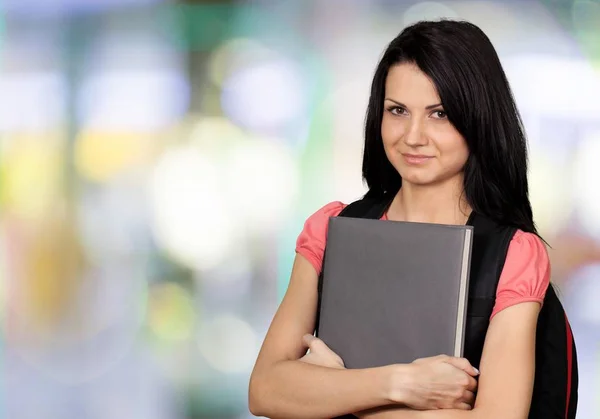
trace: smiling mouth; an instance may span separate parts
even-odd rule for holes
[[[432,156],[418,155],[406,154],[402,154],[403,157],[405,161],[409,164],[413,165],[417,165],[422,164],[427,162],[433,158]]]

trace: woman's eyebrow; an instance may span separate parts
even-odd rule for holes
[[[386,98],[384,99],[392,102],[401,107],[406,108],[407,108],[407,106],[400,102],[390,98]],[[430,110],[441,106],[443,105],[440,103],[435,104],[429,105],[425,107],[426,110]]]

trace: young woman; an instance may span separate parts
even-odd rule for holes
[[[392,196],[382,219],[402,221],[464,225],[472,212],[483,215],[498,224],[518,229],[510,242],[498,285],[478,372],[467,359],[444,356],[422,359],[409,364],[366,369],[345,369],[343,361],[320,340],[313,336],[318,302],[318,280],[322,265],[328,219],[339,214],[347,205],[338,201],[329,203],[308,218],[297,241],[296,256],[288,289],[268,331],[250,381],[249,403],[252,414],[274,418],[326,418],[346,414],[377,418],[527,418],[530,411],[536,371],[536,327],[549,285],[550,269],[547,251],[535,228],[528,196],[526,141],[521,122],[505,75],[491,42],[479,28],[469,22],[445,21],[420,22],[405,29],[388,47],[375,73],[366,118],[363,176],[369,189],[366,196],[374,200]]]

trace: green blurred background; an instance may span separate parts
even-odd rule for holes
[[[552,247],[553,276],[572,321],[580,359],[580,419],[600,418],[600,85],[600,0],[426,1],[368,0],[258,1],[64,0],[5,0],[0,6],[0,295],[2,370],[0,414],[7,418],[172,419],[248,418],[246,385],[261,342],[288,281],[297,236],[307,216],[331,200],[351,201],[365,192],[360,177],[363,121],[372,74],[385,45],[406,25],[421,19],[445,17],[465,18],[479,25],[492,39],[505,66],[528,131],[531,154],[531,186],[536,222]]]

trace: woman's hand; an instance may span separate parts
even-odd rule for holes
[[[474,377],[480,372],[470,365],[469,361],[463,358],[458,358],[441,355],[440,356],[418,359],[408,365],[408,369],[404,368],[398,369],[396,374],[392,374],[392,400],[417,410],[454,409],[471,410],[475,399],[474,393],[477,387],[477,382]]]
[[[458,409],[467,410],[471,409],[475,399],[474,392],[478,384],[474,377],[480,373],[465,359],[442,355],[434,357],[426,358],[416,360],[410,364],[389,366],[392,370],[391,388],[390,393],[392,402],[404,405],[413,409],[423,410],[448,409]],[[343,360],[321,340],[311,335],[305,335],[302,340],[309,352],[298,360],[311,364],[330,368],[345,369]]]
[[[334,352],[320,339],[312,335],[308,334],[303,336],[302,341],[306,348],[308,348],[309,352],[298,360],[311,364],[325,367],[341,369],[345,369],[345,367],[342,359]]]

